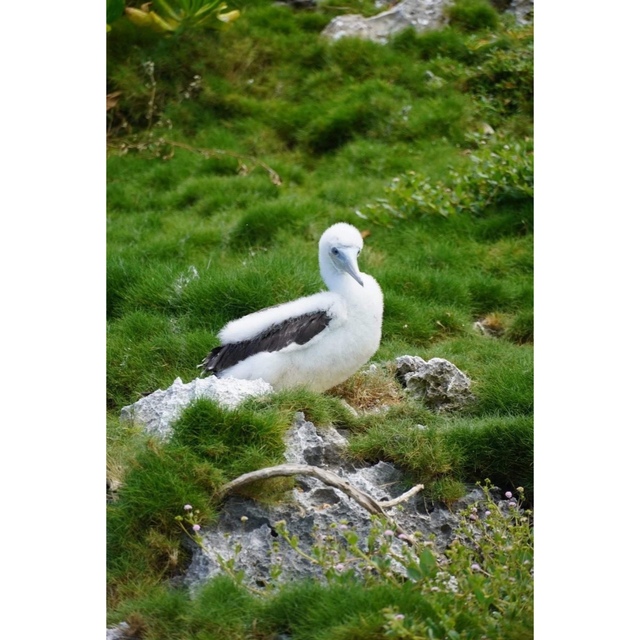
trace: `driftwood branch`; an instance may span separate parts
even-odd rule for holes
[[[392,507],[405,501],[423,489],[425,485],[419,484],[411,489],[399,496],[394,499],[388,501],[378,502],[379,506],[386,508]]]
[[[418,485],[393,500],[382,502],[377,501],[369,495],[351,484],[333,472],[315,466],[296,464],[285,464],[277,466],[265,468],[244,474],[223,486],[219,495],[223,496],[242,486],[257,481],[277,477],[302,475],[314,477],[324,483],[340,490],[346,494],[367,511],[373,514],[384,516],[393,522],[396,530],[396,535],[404,534],[404,539],[410,544],[414,543],[413,538],[407,534],[385,513],[384,509],[394,506],[408,499],[424,488],[423,485]]]

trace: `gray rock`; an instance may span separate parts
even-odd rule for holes
[[[451,4],[452,0],[404,0],[389,9],[369,18],[365,18],[359,14],[350,14],[334,18],[323,31],[322,35],[334,41],[344,37],[355,37],[385,44],[391,36],[409,27],[413,27],[417,32],[421,32],[442,27],[446,22],[444,10],[447,5]]]
[[[170,437],[172,430],[171,426],[177,419],[185,408],[196,398],[209,398],[228,408],[233,408],[247,398],[271,393],[273,389],[270,384],[262,380],[242,380],[231,378],[218,379],[214,375],[204,378],[197,378],[186,384],[178,377],[168,389],[156,391],[121,410],[120,420],[129,420],[144,427],[146,431],[164,439]]]
[[[131,635],[129,634],[130,628],[127,622],[122,622],[114,627],[107,628],[106,633],[106,640],[131,640]]]
[[[344,451],[348,444],[347,440],[333,428],[327,428],[322,431],[322,437],[318,432],[314,424],[306,421],[303,413],[299,412],[295,417],[294,425],[285,436],[286,451],[285,456],[287,463],[304,464],[321,467],[325,467],[331,464],[339,464],[343,456]]]
[[[506,12],[515,16],[516,23],[521,25],[530,23],[533,19],[533,0],[511,0],[510,6],[506,10]]]
[[[193,590],[216,575],[223,574],[232,562],[234,571],[243,571],[246,584],[259,589],[300,578],[324,579],[322,569],[303,557],[278,535],[276,523],[284,520],[290,535],[298,536],[300,550],[310,556],[315,543],[343,539],[339,526],[345,526],[356,533],[363,546],[372,526],[371,515],[341,492],[313,478],[300,476],[289,499],[276,504],[262,504],[247,498],[232,496],[227,499],[215,526],[201,531],[203,548],[195,547],[193,559],[183,582]],[[309,460],[338,474],[354,486],[366,492],[378,501],[389,500],[402,494],[407,488],[403,473],[390,464],[381,461],[375,465],[357,468],[339,457],[347,441],[333,428],[318,429],[298,413],[294,425],[286,436],[287,461],[309,464]],[[422,495],[418,494],[402,504],[387,510],[389,516],[408,532],[420,531],[426,538],[432,537],[437,548],[444,549],[451,540],[459,521],[455,508],[451,510],[441,506],[427,504]],[[483,493],[475,486],[459,505],[482,499]],[[396,553],[400,553],[403,542],[395,538],[391,544]]]
[[[421,357],[404,355],[396,359],[397,376],[406,387],[410,395],[423,402],[431,409],[438,412],[456,410],[461,409],[476,399],[471,392],[471,380],[451,362],[441,358],[433,358],[426,362]]]
[[[359,14],[349,14],[334,18],[323,31],[322,35],[334,41],[338,40],[344,37],[355,37],[385,44],[390,37],[410,27],[419,33],[440,28],[446,25],[447,19],[445,10],[448,5],[452,4],[453,0],[403,0],[397,4],[372,17],[366,18]],[[514,15],[518,24],[525,24],[531,22],[533,14],[533,0],[493,0],[493,4],[501,11],[505,11]]]

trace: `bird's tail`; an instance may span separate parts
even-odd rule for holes
[[[202,361],[196,368],[201,368],[200,376],[202,376],[213,373],[216,373],[218,369],[217,366],[219,362],[219,356],[224,346],[220,346],[214,348]]]

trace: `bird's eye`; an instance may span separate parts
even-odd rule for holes
[[[331,250],[331,252],[332,254],[337,256],[339,253],[339,251],[337,247],[333,247]]]

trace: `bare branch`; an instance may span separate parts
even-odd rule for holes
[[[418,485],[393,500],[383,502],[379,502],[363,491],[355,487],[335,473],[315,466],[296,464],[285,464],[277,466],[264,468],[251,472],[242,475],[223,486],[220,492],[221,497],[244,485],[257,481],[276,477],[301,475],[314,477],[324,483],[340,490],[349,496],[362,507],[370,513],[383,516],[390,520],[396,529],[396,535],[404,534],[403,539],[413,546],[414,542],[412,537],[408,535],[385,513],[384,509],[394,506],[408,499],[423,489],[423,485]]]
[[[394,499],[388,501],[378,502],[379,506],[383,508],[388,508],[394,506],[403,502],[407,500],[414,495],[423,489],[424,489],[424,485],[418,484],[411,489],[399,496]]]

